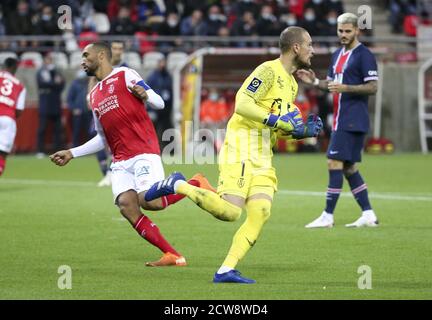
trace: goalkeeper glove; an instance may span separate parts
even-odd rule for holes
[[[310,137],[317,137],[321,131],[323,127],[322,119],[318,116],[313,114],[309,114],[305,125],[299,130],[293,130],[292,134],[294,138],[299,139]]]
[[[278,116],[271,113],[269,113],[268,118],[264,120],[264,124],[273,128],[277,128],[282,130],[288,133],[296,129],[301,130],[297,127],[300,125],[297,119],[293,118],[296,116],[296,111],[298,115],[299,114],[297,110],[293,112],[290,112],[282,116]],[[302,126],[303,124],[300,118],[301,124]]]

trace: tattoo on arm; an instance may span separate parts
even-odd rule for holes
[[[377,91],[377,81],[370,81],[366,83],[359,85],[350,85],[346,87],[348,88],[347,92],[352,93],[360,94],[365,95],[374,95]]]

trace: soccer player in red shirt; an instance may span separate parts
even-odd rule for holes
[[[98,134],[92,139],[80,146],[67,150],[58,151],[50,156],[51,160],[59,166],[64,166],[73,158],[90,154],[103,149],[106,143],[109,147],[113,155],[112,172],[112,189],[115,203],[124,217],[130,222],[137,232],[149,242],[160,249],[164,254],[159,261],[146,263],[147,266],[186,265],[186,259],[174,249],[162,235],[156,225],[146,216],[141,213],[140,207],[146,210],[160,210],[178,201],[184,197],[177,195],[170,195],[147,202],[144,198],[146,191],[155,183],[164,179],[164,173],[157,136],[152,122],[146,110],[146,105],[156,109],[164,109],[164,100],[145,83],[137,72],[132,69],[125,67],[112,68],[111,59],[111,52],[110,45],[104,42],[96,42],[86,46],[82,53],[82,67],[88,76],[95,76],[99,81],[89,94],[90,104],[94,115],[95,123]],[[203,187],[209,183],[202,175],[196,175],[188,182],[193,185]]]
[[[11,152],[14,142],[16,134],[16,120],[19,116],[24,108],[25,104],[25,100],[26,90],[19,80],[14,76],[18,67],[18,60],[14,58],[7,58],[4,63],[4,68],[0,72],[0,177],[4,171],[6,162],[7,155]]]

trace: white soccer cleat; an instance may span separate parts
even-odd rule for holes
[[[327,212],[323,211],[323,213],[316,219],[310,223],[305,226],[305,228],[332,228],[334,225],[334,219],[332,214],[328,214]]]
[[[345,226],[350,228],[351,227],[377,227],[379,223],[377,218],[375,214],[372,210],[368,210],[364,212],[363,212],[362,216],[354,222],[350,224],[346,224]]]
[[[106,187],[111,186],[111,171],[107,171],[107,172],[103,179],[98,183],[98,187]]]

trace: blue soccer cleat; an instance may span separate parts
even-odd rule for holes
[[[214,283],[237,283],[252,284],[257,282],[255,280],[242,277],[240,272],[236,270],[229,270],[231,271],[227,272],[221,274],[215,273],[213,280]]]
[[[174,188],[175,181],[176,182],[181,180],[186,181],[185,177],[179,172],[174,172],[167,178],[152,185],[146,193],[145,196],[145,201],[151,201],[160,197],[175,193]]]

